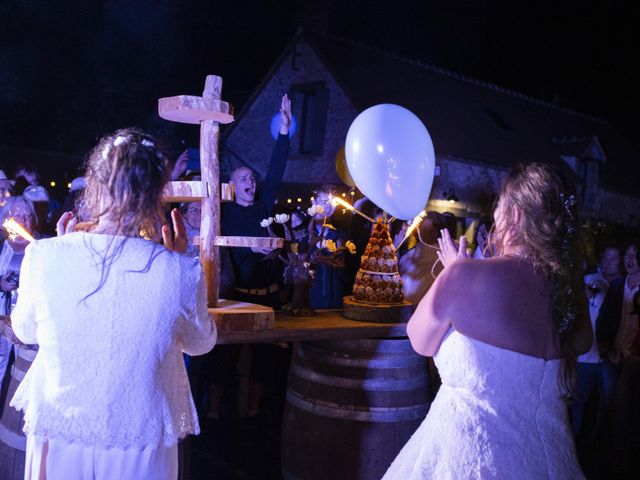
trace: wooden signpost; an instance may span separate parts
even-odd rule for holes
[[[200,124],[200,146],[201,180],[188,182],[176,181],[170,182],[162,199],[167,202],[202,201],[201,227],[199,240],[201,261],[207,284],[207,299],[210,310],[220,330],[256,330],[273,328],[275,321],[274,310],[263,306],[225,300],[220,305],[218,301],[219,279],[218,267],[220,263],[218,246],[237,247],[280,247],[282,240],[278,238],[246,237],[224,237],[220,235],[220,182],[218,149],[220,132],[220,124],[227,124],[234,121],[233,108],[230,104],[221,100],[222,78],[214,75],[207,75],[202,96],[179,95],[172,97],[160,98],[158,102],[158,111],[161,118],[181,123]]]

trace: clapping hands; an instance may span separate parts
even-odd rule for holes
[[[441,229],[441,236],[438,240],[439,249],[437,252],[438,257],[445,268],[450,265],[459,258],[470,258],[467,249],[466,236],[461,236],[458,245],[453,241],[449,232],[447,229]]]

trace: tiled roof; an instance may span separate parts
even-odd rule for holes
[[[640,159],[640,153],[616,131],[606,120],[572,110],[505,88],[444,69],[329,35],[306,32],[303,37],[311,46],[345,91],[353,105],[360,111],[378,103],[394,103],[407,107],[422,119],[431,135],[436,151],[439,155],[484,163],[506,168],[518,161],[528,162],[539,161],[558,163],[561,155],[573,155],[577,153],[575,144],[557,139],[585,139],[584,148],[595,136],[605,153],[606,160],[601,169],[600,181],[605,188],[627,194],[639,195],[637,178],[629,174]]]

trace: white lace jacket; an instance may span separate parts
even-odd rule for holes
[[[163,444],[169,447],[188,434],[200,432],[182,354],[200,355],[210,350],[216,342],[216,328],[207,311],[204,279],[197,259],[175,253],[147,240],[100,235],[77,232],[56,238],[36,241],[27,248],[21,271],[19,300],[12,315],[13,330],[23,342],[40,344],[39,353],[11,401],[12,407],[25,412],[25,433],[107,448],[115,447],[124,448]],[[113,253],[116,246],[121,246],[110,266],[104,266],[102,259],[108,248]]]

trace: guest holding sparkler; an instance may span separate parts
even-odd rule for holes
[[[37,216],[32,202],[23,196],[8,197],[0,215],[0,222],[8,235],[0,247],[0,313],[5,320],[0,329],[0,384],[4,385],[0,399],[0,471],[3,479],[23,479],[26,443],[26,439],[19,429],[21,414],[9,407],[9,399],[19,384],[22,377],[28,370],[37,352],[37,345],[24,345],[16,339],[7,320],[16,304],[21,266],[24,256],[25,248],[34,236],[39,236],[36,230]]]

